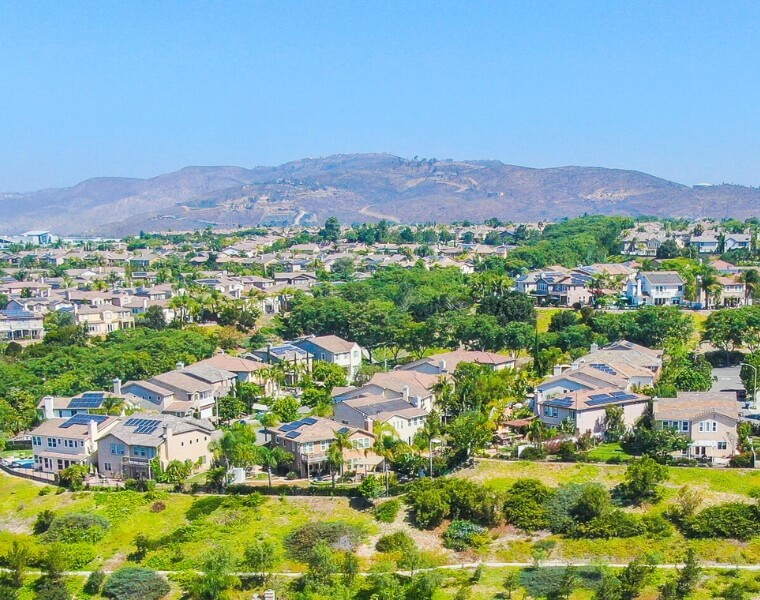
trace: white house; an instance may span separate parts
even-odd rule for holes
[[[632,306],[655,305],[682,305],[684,298],[685,282],[676,271],[658,271],[654,272],[641,272],[632,280],[627,283],[626,296]]]

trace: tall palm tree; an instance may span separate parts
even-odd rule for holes
[[[393,457],[393,451],[398,440],[398,434],[394,427],[388,423],[375,421],[373,425],[373,433],[375,437],[375,441],[372,447],[372,451],[383,458],[383,468],[386,490],[386,496],[389,496],[389,464]]]
[[[268,477],[268,486],[272,488],[272,470],[276,468],[281,463],[293,460],[293,455],[280,447],[271,448],[264,446],[258,447],[257,463],[266,469]]]
[[[745,305],[749,303],[749,300],[754,298],[760,289],[760,273],[755,269],[751,269],[743,272],[741,278],[745,286]]]
[[[330,445],[327,452],[327,459],[331,474],[332,483],[332,487],[335,488],[336,482],[335,477],[337,472],[341,470],[344,463],[342,451],[334,440]]]

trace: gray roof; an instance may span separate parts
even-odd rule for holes
[[[684,281],[678,273],[674,271],[661,271],[657,272],[642,272],[640,277],[645,277],[651,284],[658,285],[684,285]]]
[[[190,417],[179,417],[172,415],[160,413],[135,413],[126,418],[112,429],[109,433],[128,445],[138,445],[150,447],[158,447],[165,441],[165,426],[169,428],[174,435],[198,430],[210,435],[216,431],[211,421],[195,419]],[[133,425],[125,425],[132,419],[138,419],[159,421],[160,425],[149,433],[135,433],[140,427]]]

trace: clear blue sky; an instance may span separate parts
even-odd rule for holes
[[[760,2],[641,1],[404,2],[39,2],[6,0],[0,4],[0,191],[18,191],[69,185],[96,175],[149,177],[188,165],[261,165],[337,153],[384,151],[407,157],[491,159],[527,166],[590,165],[637,169],[689,184],[707,182],[760,183]]]

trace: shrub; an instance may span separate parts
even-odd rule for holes
[[[155,513],[159,513],[164,511],[166,508],[165,502],[157,501],[151,505],[151,512]]]
[[[731,458],[729,461],[729,466],[735,468],[751,468],[753,465],[753,456],[751,452],[745,452]]]
[[[298,479],[299,477],[298,473],[294,472],[295,471],[291,471],[286,474],[286,480],[292,481]]]
[[[106,577],[104,572],[100,570],[97,571],[93,571],[89,576],[83,588],[84,592],[91,595],[99,595]]]
[[[574,531],[575,537],[582,538],[610,538],[617,537],[621,538],[632,537],[644,533],[644,528],[639,519],[621,510],[612,510],[585,523],[578,524]]]
[[[663,515],[658,514],[656,515],[643,515],[641,522],[648,536],[653,538],[660,539],[670,537],[673,533],[673,528],[672,526]]]
[[[547,454],[546,450],[542,447],[534,447],[530,447],[524,448],[519,457],[522,460],[542,460],[546,458]]]
[[[488,540],[485,528],[466,520],[454,520],[444,533],[443,538],[444,546],[453,550],[462,551],[472,547],[478,547],[486,544]]]
[[[703,538],[717,537],[722,538],[730,538],[745,541],[756,535],[760,528],[760,516],[756,507],[743,503],[726,503],[712,506],[687,519],[685,523],[685,533],[688,537]]]
[[[409,534],[404,531],[399,531],[379,537],[375,547],[378,552],[386,552],[384,553],[397,552],[407,554],[416,550],[416,544]]]
[[[364,532],[357,526],[342,522],[310,522],[296,529],[285,538],[285,547],[292,558],[303,562],[307,561],[313,548],[319,541],[323,541],[336,550],[352,550],[359,544]]]
[[[392,523],[396,518],[400,509],[400,500],[391,500],[377,506],[374,511],[374,516],[377,521],[383,523]]]
[[[415,520],[420,527],[425,528],[434,527],[442,522],[450,513],[451,508],[446,495],[443,490],[439,489],[429,488],[407,496],[407,500],[413,508],[415,516]]]
[[[103,595],[114,600],[159,600],[170,592],[170,587],[167,581],[153,570],[134,567],[124,567],[113,573],[107,580],[103,589]]]
[[[33,532],[38,535],[42,534],[48,531],[49,528],[55,518],[55,512],[46,509],[38,513],[36,520],[33,526]]]
[[[79,570],[83,568],[97,557],[97,548],[92,544],[84,542],[78,543],[55,543],[54,546],[57,546],[57,552],[64,566],[68,570]]]
[[[96,514],[70,513],[55,517],[50,525],[48,530],[45,535],[49,541],[59,541],[68,543],[87,542],[96,542],[102,539],[109,527],[108,519]]]
[[[45,496],[51,493],[52,489],[50,486],[45,486],[39,490],[38,495],[41,496]]]
[[[71,593],[66,586],[59,581],[55,581],[47,579],[42,579],[37,588],[35,596],[36,600],[71,600]]]
[[[528,531],[544,529],[548,526],[548,512],[545,504],[549,501],[553,494],[552,490],[538,480],[528,479],[522,479],[515,482],[508,492],[504,507],[504,512],[508,522],[518,528]]]

